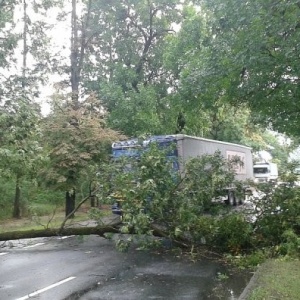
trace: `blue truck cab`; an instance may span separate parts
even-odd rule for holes
[[[112,145],[112,157],[114,161],[115,161],[123,157],[138,158],[143,153],[148,150],[151,143],[156,143],[159,148],[164,149],[168,149],[167,154],[167,158],[173,161],[173,167],[174,171],[179,171],[178,154],[176,143],[176,136],[172,135],[161,135],[159,136],[152,136],[148,138],[144,139],[131,139],[122,141],[114,142]],[[114,194],[113,197],[115,199],[115,203],[112,206],[112,212],[115,214],[122,215],[121,204],[123,200],[122,195]]]

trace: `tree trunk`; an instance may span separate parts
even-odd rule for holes
[[[67,191],[66,194],[66,208],[65,215],[66,217],[69,216],[69,218],[74,218],[75,214],[71,212],[73,212],[75,208],[75,205],[76,193],[74,188],[72,191]]]
[[[86,48],[88,43],[87,42],[87,31],[89,26],[92,4],[91,0],[88,1],[87,6],[86,19],[79,21],[82,23],[81,28],[81,36],[80,33],[80,29],[78,26],[78,21],[79,23],[77,12],[77,0],[72,0],[72,5],[71,28],[71,54],[70,58],[71,62],[71,76],[70,76],[72,95],[72,104],[74,109],[78,110],[80,106],[79,99],[79,88],[81,80],[81,73],[83,66]]]
[[[21,177],[17,176],[16,181],[15,192],[14,203],[13,218],[21,218],[21,195],[20,182],[20,178]]]
[[[47,229],[20,231],[6,232],[0,233],[0,241],[4,241],[22,239],[44,237],[58,236],[79,235],[91,235],[93,234],[105,237],[105,233],[121,233],[119,226],[121,223],[120,219],[115,221],[115,222],[109,225],[98,226],[92,227],[85,227],[63,228],[52,229],[46,228]],[[153,232],[152,230],[154,236],[163,237],[169,237],[168,233],[163,231],[164,230],[156,226],[152,226]],[[181,247],[186,248],[188,247],[189,243],[188,241],[179,241],[173,240],[172,243],[177,246]]]
[[[72,235],[88,235],[95,234],[101,236],[105,236],[105,233],[118,233],[119,229],[111,225],[106,225],[99,227],[89,227],[67,228],[60,231],[59,229],[45,229],[37,230],[17,231],[0,233],[0,241],[15,240],[19,239],[32,238],[43,237],[60,236],[65,235],[63,236]]]
[[[25,99],[26,95],[25,93],[26,87],[26,78],[27,60],[27,56],[28,50],[27,41],[28,23],[27,25],[28,20],[27,13],[27,5],[26,0],[23,0],[23,51],[22,55],[23,60],[22,63],[22,91],[24,99]]]
[[[94,192],[95,192],[95,188],[93,186],[93,181],[91,181],[89,185],[89,190],[90,206],[93,207],[98,207],[99,203],[98,202],[98,198]]]
[[[91,195],[90,198],[91,203],[91,207],[96,207],[96,199],[95,195]]]

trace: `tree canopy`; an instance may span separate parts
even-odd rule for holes
[[[218,52],[212,59],[216,60],[215,67],[216,73],[229,80],[230,85],[225,90],[234,106],[244,102],[250,107],[256,122],[267,125],[276,130],[290,135],[299,136],[299,62],[299,17],[300,6],[298,1],[265,1],[261,0],[249,1],[197,1],[208,13],[209,25],[212,32],[211,37]]]
[[[11,132],[1,132],[0,151],[5,157],[0,167],[2,174],[17,174],[25,180],[33,180],[30,166],[35,163],[42,175],[48,170],[47,178],[55,179],[55,190],[75,188],[81,183],[83,173],[88,170],[95,173],[101,160],[108,160],[109,152],[104,145],[123,136],[138,136],[146,134],[169,134],[182,133],[248,145],[257,151],[275,145],[274,157],[281,162],[287,161],[287,149],[276,143],[266,132],[266,127],[299,138],[298,78],[299,44],[299,2],[290,0],[277,2],[258,0],[250,1],[227,0],[205,1],[155,0],[139,1],[73,0],[69,3],[61,0],[13,1],[0,1],[0,121],[3,127]],[[47,117],[40,114],[40,102],[50,102],[51,110]],[[58,34],[64,36],[64,42],[57,43]],[[46,98],[46,90],[52,90],[52,97]],[[43,167],[36,160],[37,156],[42,158]]]

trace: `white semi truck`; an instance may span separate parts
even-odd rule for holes
[[[269,162],[259,162],[254,164],[253,168],[255,180],[255,182],[259,183],[276,182],[277,182],[278,176],[278,169],[277,164]]]
[[[142,150],[140,140],[134,139],[112,143],[112,153],[114,158],[138,155],[139,151],[143,151],[151,142],[155,142],[159,145],[166,146],[175,144],[175,150],[167,155],[176,159],[171,161],[178,161],[178,165],[173,167],[182,173],[184,173],[184,166],[185,162],[192,158],[201,156],[205,154],[211,155],[219,150],[225,159],[231,159],[237,156],[242,163],[237,166],[235,170],[235,178],[240,181],[253,180],[253,164],[251,148],[242,145],[219,141],[202,138],[180,134],[173,135],[153,136],[142,141]],[[231,204],[237,204],[234,192],[234,188],[228,188],[228,197],[226,201]]]

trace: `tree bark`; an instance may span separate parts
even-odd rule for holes
[[[106,233],[121,233],[118,227],[121,223],[121,220],[116,220],[113,224],[100,226],[90,227],[81,227],[63,228],[49,229],[49,228],[38,230],[16,231],[0,233],[0,241],[16,240],[21,239],[44,237],[60,236],[79,235],[91,235],[93,234],[101,236],[105,236]],[[152,228],[154,236],[163,237],[168,237],[168,233],[166,232],[158,226],[153,225]],[[177,246],[185,248],[188,248],[189,244],[188,241],[181,240],[181,241],[177,240],[173,240],[172,243]]]
[[[71,191],[67,191],[66,194],[66,207],[65,216],[69,218],[74,218],[75,214],[74,215],[75,205],[76,193],[74,189]]]
[[[21,177],[17,176],[16,181],[15,192],[14,203],[13,218],[21,218],[21,195],[20,182],[20,178]]]
[[[24,99],[26,96],[25,92],[26,88],[26,78],[27,60],[27,54],[28,50],[27,41],[27,33],[28,29],[27,20],[28,19],[27,14],[27,5],[26,0],[23,0],[23,47],[22,60],[23,58],[22,67],[22,91]]]
[[[80,235],[89,235],[93,234],[103,236],[107,233],[119,233],[119,228],[115,227],[119,222],[114,225],[109,225],[93,227],[89,227],[67,228],[62,229],[64,230],[56,229],[45,229],[37,230],[17,231],[0,233],[0,241],[14,240],[31,238],[46,237],[57,236]]]

